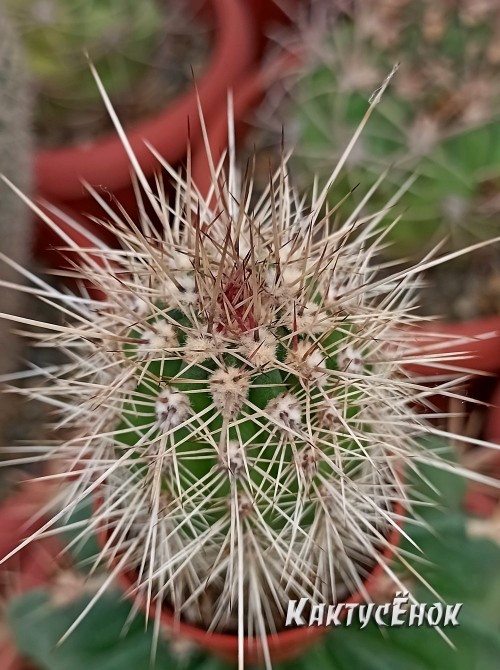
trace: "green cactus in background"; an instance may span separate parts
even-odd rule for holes
[[[126,119],[132,119],[157,112],[158,106],[178,83],[181,87],[190,76],[189,65],[196,65],[196,59],[189,57],[189,63],[179,63],[179,56],[173,58],[172,50],[182,37],[182,19],[186,24],[186,8],[180,3],[164,3],[157,0],[41,0],[6,0],[6,6],[22,37],[26,49],[28,62],[37,94],[37,108],[35,120],[40,142],[53,145],[72,140],[83,140],[109,129],[109,122],[102,108],[101,101],[88,67],[86,54],[96,66],[115,105]],[[199,35],[203,50],[206,41]]]
[[[13,27],[1,10],[0,18],[0,174],[4,174],[16,183],[25,193],[29,194],[31,185],[32,139],[31,135],[32,111],[32,98],[21,48]],[[29,263],[32,240],[31,216],[21,201],[4,183],[0,183],[0,252],[13,261],[25,266]],[[2,263],[0,269],[0,312],[21,314],[24,302],[21,293],[3,284],[7,282],[16,283],[19,275],[14,269]],[[18,337],[12,331],[12,327],[3,321],[0,325],[0,375],[12,372],[19,363],[20,350]],[[2,434],[0,441],[4,441],[4,422],[11,403],[5,399],[1,402],[0,421]]]
[[[332,202],[348,188],[375,182],[384,170],[389,168],[388,174],[371,200],[371,212],[381,208],[415,172],[418,178],[399,201],[398,213],[404,211],[405,225],[390,232],[388,238],[397,243],[392,253],[398,256],[419,253],[449,235],[455,246],[485,238],[492,233],[500,210],[498,187],[500,176],[500,123],[497,119],[500,67],[500,8],[497,4],[467,0],[451,3],[382,0],[373,4],[355,0],[345,15],[335,17],[319,39],[316,32],[310,45],[313,55],[301,72],[284,111],[287,115],[286,128],[292,132],[294,174],[301,189],[309,187],[311,174],[327,179],[346,142],[366,111],[368,98],[376,86],[398,61],[400,69],[349,161],[338,191],[332,190]]]

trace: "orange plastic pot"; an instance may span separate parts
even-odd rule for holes
[[[238,661],[238,635],[210,632],[179,620],[171,609],[164,607],[161,611],[160,622],[167,635],[185,638],[221,659],[234,663]],[[272,662],[284,662],[298,657],[329,630],[326,626],[311,627],[305,626],[298,628],[290,628],[267,637],[267,645]],[[125,595],[131,598],[145,611],[148,605],[136,592],[136,576],[133,571],[117,573],[117,581],[124,591]],[[245,638],[244,645],[245,665],[259,665],[265,660],[261,641],[257,638]],[[367,595],[375,594],[385,573],[382,564],[378,563],[363,583]],[[382,553],[383,562],[388,563],[392,558],[402,536],[398,527],[394,527],[390,533],[388,545]],[[346,604],[363,602],[363,596],[358,591],[345,600]],[[102,547],[105,545],[107,537],[106,530],[98,532],[98,539]],[[153,619],[157,616],[156,607],[153,602],[149,607],[149,616]],[[402,507],[398,505],[395,511],[396,517],[402,517]],[[116,567],[116,562],[112,565]]]

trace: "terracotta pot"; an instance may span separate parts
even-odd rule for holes
[[[246,121],[252,110],[260,101],[271,84],[294,70],[300,58],[300,53],[293,54],[287,53],[280,56],[264,68],[255,68],[245,74],[234,90],[234,116],[238,139],[243,139],[250,126]],[[72,218],[78,222],[81,231],[72,233],[80,246],[88,247],[91,239],[99,238],[114,247],[115,241],[110,231],[104,229],[88,216],[79,214],[83,207],[98,218],[102,217],[102,211],[97,203],[89,201],[85,203],[79,201],[65,202],[44,197],[40,206],[44,213],[53,218],[64,233],[72,234],[67,219]],[[204,110],[209,146],[215,163],[227,148],[227,89],[222,96],[224,103],[219,105],[218,109],[213,111],[211,120],[207,118]],[[58,251],[62,241],[53,228],[43,225],[39,227],[35,245],[35,255],[42,259],[52,267],[61,267],[65,254]],[[193,145],[192,179],[204,196],[208,192],[211,182],[211,175],[205,144],[200,142]],[[129,213],[135,211],[135,195],[131,190],[127,195],[123,195],[118,198]],[[151,171],[158,168],[158,162],[148,150]],[[108,179],[103,176],[103,183],[108,187]],[[185,134],[184,139],[186,151],[188,139]],[[127,175],[129,175],[129,164],[127,160]],[[60,214],[54,214],[55,210],[59,210]]]
[[[485,433],[487,439],[500,445],[500,382],[497,382],[494,392],[491,399],[491,405],[487,420]],[[500,453],[499,455],[499,461],[500,459]]]
[[[127,130],[127,135],[139,162],[147,175],[152,175],[158,168],[158,163],[144,143],[149,142],[171,163],[176,163],[185,156],[188,143],[188,121],[190,128],[190,142],[195,147],[201,132],[198,115],[198,95],[207,123],[225,98],[229,86],[237,88],[239,79],[252,63],[256,52],[253,22],[247,8],[247,3],[242,0],[206,0],[214,16],[214,33],[216,41],[206,71],[197,84],[197,90],[192,87],[157,116],[146,120]],[[84,192],[82,180],[98,186],[104,185],[113,195],[131,187],[130,164],[117,133],[110,135],[82,145],[40,151],[36,158],[35,171],[37,192],[52,202],[81,202]]]
[[[472,515],[483,517],[489,517],[498,512],[500,503],[500,492],[498,488],[487,486],[474,482],[469,485],[466,500],[466,508]],[[500,445],[500,383],[497,379],[492,392],[486,396],[487,408],[482,438],[486,440]],[[471,455],[477,465],[477,469],[484,474],[500,481],[500,451],[485,447],[477,446]]]
[[[234,634],[212,633],[191,624],[180,621],[175,616],[173,611],[165,607],[161,612],[161,624],[168,637],[181,637],[193,642],[221,659],[234,663],[238,662],[238,636]],[[291,628],[273,635],[267,635],[268,649],[273,662],[284,662],[298,657],[329,630],[327,627],[305,627]],[[136,594],[136,574],[132,572],[118,572],[117,580],[126,595],[145,610],[148,605]],[[260,665],[264,660],[261,644],[258,639],[245,638],[244,647],[245,665]],[[364,587],[367,594],[372,595],[377,592],[381,580],[386,574],[382,566],[378,563],[364,582]],[[382,553],[383,560],[388,563],[392,558],[401,538],[400,529],[396,527],[391,530],[388,545]],[[363,603],[363,596],[358,591],[343,602],[347,603]],[[105,545],[108,533],[104,530],[98,533],[98,540],[101,546]],[[154,620],[157,613],[153,602],[149,608],[150,617]],[[395,511],[396,516],[402,516],[402,507],[398,505]],[[343,618],[344,612],[339,617]]]
[[[500,317],[491,317],[470,322],[437,324],[428,328],[429,331],[454,338],[450,344],[443,348],[438,348],[440,352],[451,353],[455,352],[465,352],[453,361],[453,364],[476,373],[476,377],[468,383],[467,393],[474,399],[480,401],[486,407],[481,439],[500,445],[500,368]],[[498,508],[500,497],[499,490],[474,482],[469,482],[465,503],[466,510],[472,514],[484,517],[492,515]],[[483,474],[500,480],[500,450],[473,445],[468,447],[466,455],[475,468]],[[426,378],[432,385],[432,378],[442,374],[442,369],[438,366],[423,365],[416,362],[406,367],[414,374]],[[435,338],[422,337],[422,350],[429,349],[439,340],[439,335]],[[436,400],[443,410],[447,409],[446,399],[442,398]]]
[[[312,0],[251,0],[248,4],[258,30],[259,46],[262,50],[267,41],[269,31],[275,25],[292,23],[297,11],[301,5],[306,8],[310,6]]]
[[[12,494],[0,504],[0,557],[4,557],[12,551],[27,537],[41,528],[48,519],[42,516],[37,516],[43,506],[49,502],[54,492],[54,483],[49,480],[27,480]],[[2,582],[1,587],[4,593],[21,593],[42,585],[54,574],[59,564],[55,559],[61,551],[61,544],[53,538],[45,538],[30,543],[2,565],[0,569],[6,575],[10,574],[12,579]]]
[[[82,215],[67,205],[59,203],[48,203],[43,201],[37,204],[38,218],[40,222],[38,237],[35,241],[35,255],[40,259],[50,268],[60,270],[60,275],[71,288],[78,289],[67,275],[75,273],[75,268],[81,267],[81,251],[97,248],[102,244],[113,247],[116,245],[116,239],[108,229],[99,225],[87,216]],[[86,287],[92,297],[98,299],[104,296],[93,286],[87,282]],[[103,260],[98,256],[93,256],[95,262],[102,266]]]
[[[0,667],[4,670],[34,670],[34,666],[28,661],[19,656],[16,647],[9,641],[5,641],[0,647]]]
[[[436,323],[414,331],[417,343],[420,339],[422,350],[432,351],[432,347],[440,342],[440,335],[453,338],[449,345],[435,349],[435,352],[444,353],[463,352],[463,355],[453,361],[453,365],[459,366],[478,373],[500,373],[500,317],[490,317],[472,321],[457,323]],[[424,365],[416,362],[406,367],[412,374],[432,377],[443,374],[443,369],[438,366]],[[436,338],[430,337],[424,333],[436,333]]]
[[[266,28],[274,23],[287,23],[293,18],[293,14],[299,5],[306,7],[311,4],[310,0],[253,0],[249,3],[254,19],[261,30],[265,30]]]

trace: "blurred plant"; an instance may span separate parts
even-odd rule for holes
[[[322,16],[310,33],[303,33],[309,56],[281,111],[294,148],[292,165],[299,188],[307,190],[315,173],[325,182],[343,147],[365,113],[368,99],[375,86],[396,63],[400,62],[400,70],[349,160],[343,179],[331,193],[332,203],[348,188],[375,182],[386,168],[390,170],[370,202],[370,212],[382,208],[416,170],[417,178],[399,201],[398,211],[404,211],[405,226],[395,227],[387,237],[397,243],[392,252],[396,256],[420,252],[449,234],[455,246],[490,235],[500,211],[500,123],[497,119],[500,67],[500,5],[482,0],[456,0],[448,2],[382,0],[373,4],[355,0],[339,5],[348,7],[343,15],[335,5],[332,16]],[[273,125],[281,118],[273,111],[264,124]]]
[[[205,629],[238,635],[240,669],[244,663],[245,635],[259,642],[267,668],[271,665],[267,636],[282,629],[288,600],[302,595],[320,602],[340,601],[355,591],[368,598],[364,581],[377,565],[399,588],[402,583],[388,563],[389,552],[405,557],[397,548],[400,526],[413,502],[420,502],[403,480],[426,465],[489,481],[455,464],[443,450],[431,450],[417,438],[435,433],[453,438],[414,409],[436,393],[460,395],[452,382],[443,380],[431,389],[408,376],[404,366],[418,355],[420,364],[443,365],[443,377],[464,374],[452,364],[456,354],[442,351],[444,336],[423,351],[405,329],[421,322],[413,313],[418,273],[447,259],[429,259],[380,279],[375,259],[385,237],[377,232],[386,210],[367,217],[359,216],[363,202],[338,226],[324,209],[329,194],[389,80],[389,76],[372,100],[371,106],[323,188],[306,204],[289,184],[286,160],[280,166],[260,200],[252,207],[252,175],[240,181],[231,144],[227,166],[212,166],[212,187],[206,198],[158,156],[160,164],[170,174],[177,193],[170,205],[161,187],[154,193],[141,171],[100,81],[99,87],[160,229],[142,206],[139,226],[119,217],[98,193],[89,188],[113,223],[101,223],[116,234],[120,248],[80,248],[67,234],[61,236],[78,259],[77,277],[103,297],[75,296],[54,288],[24,269],[42,299],[58,305],[69,321],[64,326],[28,321],[46,333],[37,335],[43,345],[67,351],[68,364],[39,371],[46,383],[25,391],[57,408],[57,429],[70,430],[70,438],[37,446],[37,460],[56,459],[71,476],[52,520],[22,543],[18,549],[54,528],[90,496],[95,498],[95,515],[80,533],[101,532],[102,545],[98,560],[111,566],[109,576],[66,632],[65,639],[82,622],[118,573],[133,574],[135,595],[154,608],[158,636],[161,608],[170,608],[177,617]],[[21,460],[30,458],[25,447],[19,447]]]
[[[41,141],[50,144],[60,144],[70,139],[82,140],[106,130],[106,117],[88,67],[86,53],[97,67],[115,105],[127,119],[134,119],[142,115],[155,112],[168,96],[184,86],[191,76],[190,66],[197,66],[197,59],[193,54],[194,36],[202,53],[207,45],[187,9],[180,2],[147,0],[138,3],[133,0],[6,0],[6,5],[22,36],[38,97],[36,121]],[[188,51],[192,47],[186,63],[176,50]]]

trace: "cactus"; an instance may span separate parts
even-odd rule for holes
[[[14,181],[25,193],[29,193],[31,182],[31,97],[21,49],[14,30],[0,9],[0,88],[2,99],[0,107],[0,171]],[[15,194],[4,184],[0,182],[0,252],[21,265],[27,265],[30,257],[31,239],[31,218],[26,208]],[[12,372],[19,363],[20,347],[20,338],[13,333],[10,323],[2,322],[0,326],[0,375]],[[15,283],[19,273],[2,263],[0,270],[0,311],[21,315],[24,308],[22,295],[4,283]],[[13,403],[4,400],[0,411],[2,428],[0,440],[4,444],[4,422]]]
[[[403,364],[415,354],[413,340],[402,328],[413,324],[414,288],[421,269],[440,263],[441,258],[379,278],[375,257],[385,238],[377,231],[386,211],[362,219],[356,207],[342,223],[323,213],[329,190],[345,163],[356,139],[346,149],[325,188],[307,204],[299,199],[289,182],[286,162],[282,163],[263,196],[252,207],[252,180],[248,175],[240,185],[232,147],[227,175],[223,164],[212,168],[213,187],[206,197],[162,161],[177,189],[171,204],[161,189],[155,194],[142,174],[122,132],[122,138],[160,229],[156,229],[143,206],[140,226],[119,218],[96,192],[95,196],[110,217],[121,248],[73,249],[81,258],[80,276],[88,291],[77,298],[34,278],[41,296],[57,304],[70,319],[66,325],[37,324],[48,331],[44,343],[67,351],[68,363],[44,371],[45,382],[29,392],[58,409],[57,428],[69,436],[57,444],[37,445],[38,458],[63,462],[63,472],[71,472],[61,508],[49,522],[20,546],[49,531],[91,495],[97,499],[90,529],[102,533],[100,558],[110,565],[110,577],[69,629],[68,636],[117,573],[135,574],[136,592],[159,609],[169,606],[178,618],[209,630],[238,634],[242,667],[245,635],[259,639],[267,666],[270,662],[266,636],[283,628],[287,601],[304,596],[318,602],[338,602],[356,590],[365,595],[364,579],[379,564],[399,586],[399,579],[386,562],[401,522],[413,501],[404,481],[407,470],[418,474],[421,463],[460,471],[441,451],[431,452],[418,439],[420,435],[447,434],[416,412],[414,406],[436,392],[451,393],[449,381],[431,390],[408,377]],[[453,371],[453,357],[431,347],[420,359]],[[104,298],[97,300],[88,292],[89,283]],[[111,117],[117,119],[101,85]],[[380,100],[375,96],[366,119]]]
[[[303,40],[310,43],[313,54],[301,72],[282,111],[286,115],[294,149],[292,167],[300,189],[309,188],[311,172],[326,180],[343,147],[364,114],[366,101],[376,84],[395,63],[400,62],[400,71],[352,155],[338,189],[331,192],[333,204],[349,188],[375,182],[385,168],[390,172],[371,201],[371,212],[380,209],[416,171],[418,177],[399,202],[399,212],[404,211],[406,226],[393,228],[387,238],[397,243],[391,252],[397,256],[419,253],[449,235],[455,248],[493,234],[499,210],[497,184],[500,173],[500,125],[495,117],[500,94],[497,83],[500,72],[498,45],[500,11],[498,5],[464,0],[454,4],[412,1],[368,3],[356,0],[349,4],[348,16],[334,17],[321,37],[316,30],[311,37],[304,33]],[[268,119],[263,111],[262,122],[268,127],[274,125],[279,116],[274,109]]]

